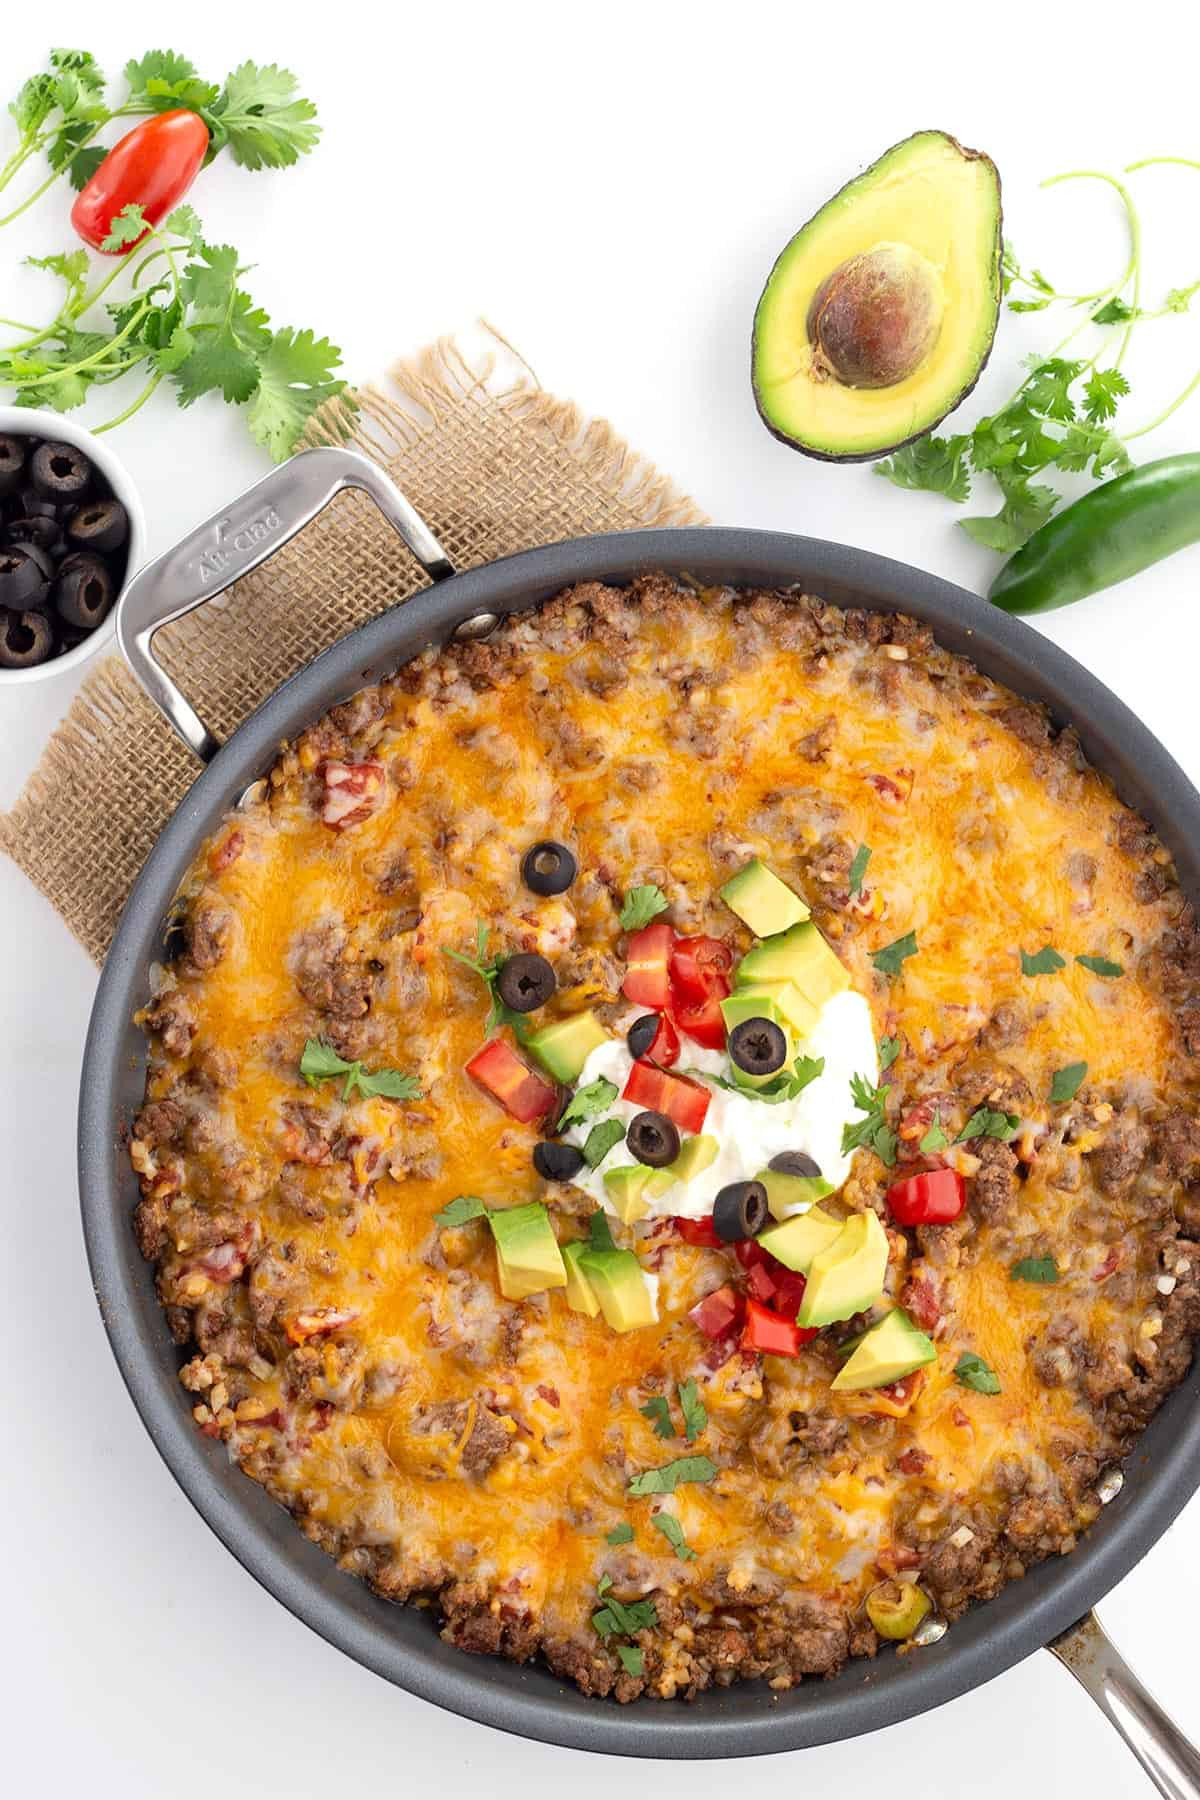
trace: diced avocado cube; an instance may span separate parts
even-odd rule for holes
[[[810,917],[810,911],[804,901],[755,857],[720,889],[721,896],[729,908],[761,939],[783,932]]]
[[[818,1009],[833,995],[849,987],[851,977],[813,923],[809,921],[795,925],[791,929],[752,948],[741,960],[735,978],[737,987],[757,986],[763,983],[787,981],[794,983],[809,1002]]]
[[[813,1259],[808,1272],[807,1285],[796,1320],[801,1327],[820,1327],[851,1316],[874,1305],[882,1293],[888,1255],[888,1239],[879,1220],[873,1211],[867,1210],[848,1218],[833,1242]]]
[[[531,1202],[517,1207],[490,1211],[489,1219],[496,1246],[499,1282],[502,1294],[508,1299],[519,1300],[531,1294],[567,1286],[567,1273],[546,1207],[541,1202]]]
[[[649,1202],[646,1196],[646,1189],[654,1171],[645,1165],[636,1163],[617,1167],[605,1172],[603,1178],[605,1189],[619,1218],[626,1224],[631,1224],[644,1217],[649,1212]]]
[[[789,1219],[795,1214],[803,1212],[834,1191],[832,1184],[819,1176],[793,1176],[777,1170],[765,1169],[754,1178],[763,1183],[767,1191],[769,1209],[775,1219],[781,1221]]]
[[[654,1181],[660,1176],[669,1176],[672,1183],[688,1183],[711,1166],[717,1159],[720,1148],[719,1141],[713,1135],[697,1134],[685,1139],[676,1158],[665,1169],[655,1172]]]
[[[655,1323],[658,1315],[654,1293],[635,1254],[626,1249],[598,1250],[588,1249],[580,1260],[607,1324],[615,1331],[624,1333]]]
[[[570,1082],[577,1079],[592,1051],[609,1041],[609,1035],[590,1009],[556,1021],[530,1036],[526,1046],[549,1073],[561,1082]]]
[[[764,1019],[779,1026],[784,1032],[787,1043],[785,1062],[780,1068],[761,1075],[750,1074],[731,1059],[731,1074],[737,1085],[750,1089],[766,1086],[777,1079],[794,1057],[795,1049],[788,1023],[773,997],[763,991],[760,986],[737,991],[721,1001],[721,1009],[727,1033],[731,1033],[739,1025],[753,1019]]]
[[[816,1257],[831,1246],[841,1232],[842,1222],[815,1206],[811,1211],[792,1217],[761,1232],[758,1239],[759,1245],[786,1267],[807,1276]]]
[[[850,1391],[886,1386],[936,1360],[936,1348],[928,1336],[917,1328],[903,1309],[896,1308],[866,1332],[832,1383],[833,1390]]]
[[[599,1316],[599,1304],[585,1271],[581,1266],[581,1258],[587,1253],[588,1245],[583,1241],[575,1241],[562,1247],[562,1254],[567,1277],[565,1298],[570,1309],[592,1318]]]
[[[737,991],[752,993],[772,1002],[786,1025],[791,1028],[798,1042],[806,1040],[817,1023],[820,1009],[811,1002],[793,981],[758,982],[752,988]]]

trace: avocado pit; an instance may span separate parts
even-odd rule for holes
[[[909,245],[885,242],[844,261],[817,289],[808,312],[807,328],[816,363],[832,378],[849,388],[876,389],[891,387],[917,373],[934,348],[941,333],[945,304],[941,280],[934,264]]]

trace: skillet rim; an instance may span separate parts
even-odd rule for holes
[[[803,587],[839,603],[910,612],[932,624],[941,643],[1076,726],[1089,758],[1112,777],[1123,798],[1150,819],[1175,857],[1185,892],[1200,898],[1200,797],[1176,762],[1126,705],[1049,639],[951,583],[875,553],[793,534],[736,528],[686,527],[565,540],[458,574],[358,628],[284,683],[250,716],[198,777],[164,827],[127,902],[100,979],[87,1037],[79,1116],[79,1176],[86,1249],[102,1318],[125,1385],[159,1453],[202,1518],[255,1579],[316,1632],[375,1673],[448,1710],[530,1739],[597,1752],[666,1758],[757,1755],[842,1740],[924,1712],[994,1677],[1076,1621],[1135,1564],[1175,1517],[1200,1481],[1200,1361],[1163,1405],[1127,1460],[1123,1491],[1068,1556],[1051,1558],[958,1621],[942,1641],[911,1656],[849,1661],[837,1677],[776,1697],[759,1682],[708,1691],[689,1706],[649,1701],[625,1707],[577,1693],[540,1668],[471,1657],[441,1643],[426,1617],[379,1599],[302,1536],[291,1517],[231,1463],[223,1446],[197,1434],[176,1378],[177,1360],[130,1226],[132,1180],[121,1135],[142,1080],[132,1013],[142,1000],[167,906],[202,837],[245,786],[269,766],[280,740],[480,611],[511,611],[538,604],[577,580],[624,581],[658,568],[746,587]]]

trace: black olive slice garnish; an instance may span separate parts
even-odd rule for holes
[[[106,566],[99,558],[85,553],[77,553],[66,558],[61,566],[53,591],[55,608],[66,625],[85,630],[94,629],[108,613],[114,598],[112,579]]]
[[[16,612],[24,612],[37,604],[46,591],[46,578],[39,564],[19,545],[11,545],[0,551],[0,605]]]
[[[0,612],[0,668],[14,670],[29,669],[46,661],[52,654],[54,647],[53,631],[49,620],[43,612]]]
[[[659,1015],[655,1013],[647,1013],[636,1019],[627,1031],[627,1043],[631,1056],[636,1060],[644,1056],[648,1050],[657,1032],[659,1024]]]
[[[785,1151],[779,1153],[769,1161],[768,1168],[774,1172],[797,1178],[821,1179],[822,1169],[810,1155],[801,1151]]]
[[[4,497],[15,491],[24,473],[28,445],[21,439],[4,433],[0,438],[0,497]]]
[[[553,968],[545,957],[532,953],[520,953],[508,958],[501,966],[496,982],[497,991],[504,1004],[516,1012],[528,1013],[545,1004],[555,991],[556,980]]]
[[[59,516],[59,506],[32,486],[26,485],[18,494],[13,510],[16,517],[18,509],[22,515],[28,517],[41,516],[57,520]]]
[[[51,513],[21,514],[13,517],[5,527],[4,534],[9,543],[34,543],[48,551],[52,551],[61,541],[61,524],[56,516]]]
[[[32,482],[37,491],[55,503],[80,503],[89,491],[93,475],[92,464],[86,455],[74,445],[58,442],[45,442],[37,449],[30,464]]]
[[[70,542],[81,549],[110,553],[118,549],[125,543],[128,533],[128,517],[122,504],[114,498],[89,502],[77,508],[70,516],[67,526],[67,535]]]
[[[582,1151],[573,1144],[549,1140],[540,1142],[534,1147],[533,1164],[536,1172],[547,1180],[569,1182],[583,1168],[585,1161]]]
[[[578,867],[575,855],[564,845],[552,840],[545,840],[534,844],[524,855],[521,866],[522,877],[528,889],[541,896],[553,896],[565,892],[575,880]]]
[[[765,1018],[755,1017],[744,1020],[735,1026],[729,1035],[728,1046],[730,1056],[735,1065],[744,1072],[756,1076],[770,1075],[781,1069],[787,1059],[788,1045],[786,1035],[779,1025]]]
[[[630,1122],[626,1136],[626,1146],[638,1162],[653,1168],[662,1168],[675,1161],[680,1152],[680,1135],[675,1123],[661,1113],[649,1110],[637,1114]]]
[[[752,1180],[729,1184],[718,1192],[714,1204],[712,1218],[716,1233],[723,1241],[730,1242],[757,1236],[766,1224],[769,1216],[768,1196],[764,1185],[758,1181]]]
[[[58,570],[55,559],[50,550],[35,542],[30,541],[20,543],[21,550],[35,562],[48,583],[54,580]]]

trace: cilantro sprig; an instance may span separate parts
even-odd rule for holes
[[[877,951],[871,953],[871,960],[874,966],[880,973],[893,978],[900,974],[904,962],[918,954],[918,946],[915,931],[909,931],[900,938]]]
[[[1059,972],[1065,965],[1065,959],[1050,944],[1046,944],[1040,951],[1030,954],[1023,949],[1019,951],[1022,974],[1028,977]]]
[[[661,1511],[653,1514],[651,1518],[651,1525],[661,1533],[680,1560],[689,1561],[695,1559],[695,1552],[687,1545],[685,1533],[679,1521],[673,1514]]]
[[[1054,1256],[1022,1258],[1010,1267],[1010,1279],[1043,1285],[1057,1284],[1059,1277],[1059,1269]]]
[[[841,1147],[843,1156],[858,1148],[870,1148],[888,1168],[894,1165],[897,1157],[898,1141],[896,1134],[886,1122],[885,1111],[888,1089],[886,1085],[874,1086],[863,1074],[854,1074],[850,1083],[853,1105],[866,1115],[861,1120],[847,1123],[843,1128]]]
[[[626,1604],[618,1600],[611,1594],[612,1578],[603,1574],[597,1585],[597,1598],[604,1603],[592,1616],[593,1627],[604,1641],[615,1635],[631,1636],[641,1630],[651,1628],[657,1624],[657,1612],[653,1600],[644,1600]]]
[[[759,1087],[750,1087],[709,1071],[694,1069],[683,1071],[693,1078],[710,1082],[725,1090],[764,1104],[778,1104],[795,1098],[825,1071],[825,1057],[814,1058],[799,1053],[789,1069],[782,1071],[774,1080]]]
[[[608,1109],[618,1096],[618,1089],[616,1084],[604,1077],[600,1077],[576,1091],[559,1119],[557,1129],[561,1132],[570,1124],[583,1121]]]
[[[322,1039],[307,1039],[299,1063],[300,1073],[309,1086],[315,1088],[325,1080],[345,1077],[342,1095],[343,1101],[349,1101],[355,1091],[363,1098],[384,1097],[399,1100],[414,1100],[423,1097],[417,1078],[390,1067],[369,1074],[360,1060],[347,1061],[340,1056],[332,1046]]]
[[[967,1120],[954,1142],[962,1143],[981,1137],[991,1137],[1003,1142],[1009,1141],[1015,1133],[1020,1123],[1019,1115],[991,1109],[985,1106],[977,1109]]]
[[[476,944],[474,957],[445,945],[440,946],[443,955],[469,969],[482,980],[488,993],[490,1004],[485,1024],[485,1035],[489,1040],[502,1025],[510,1026],[518,1040],[524,1042],[531,1032],[527,1016],[507,1006],[500,995],[497,983],[504,959],[496,955],[488,960],[490,927],[481,919],[476,926]]]
[[[994,1395],[1002,1392],[1000,1381],[992,1369],[976,1352],[963,1352],[959,1357],[954,1370],[955,1379],[960,1384],[983,1394]]]
[[[687,1483],[707,1483],[717,1475],[717,1464],[708,1455],[693,1455],[676,1459],[666,1465],[644,1471],[629,1482],[627,1491],[631,1496],[638,1497],[650,1494],[671,1493],[680,1485]]]
[[[625,931],[634,931],[641,929],[669,908],[669,902],[658,887],[652,883],[633,887],[626,895],[619,916],[619,923]]]
[[[705,1431],[708,1421],[707,1411],[699,1395],[698,1385],[693,1378],[677,1384],[677,1396],[683,1419],[683,1435],[689,1444]],[[657,1436],[665,1440],[677,1435],[668,1397],[654,1394],[638,1411],[650,1421]]]

